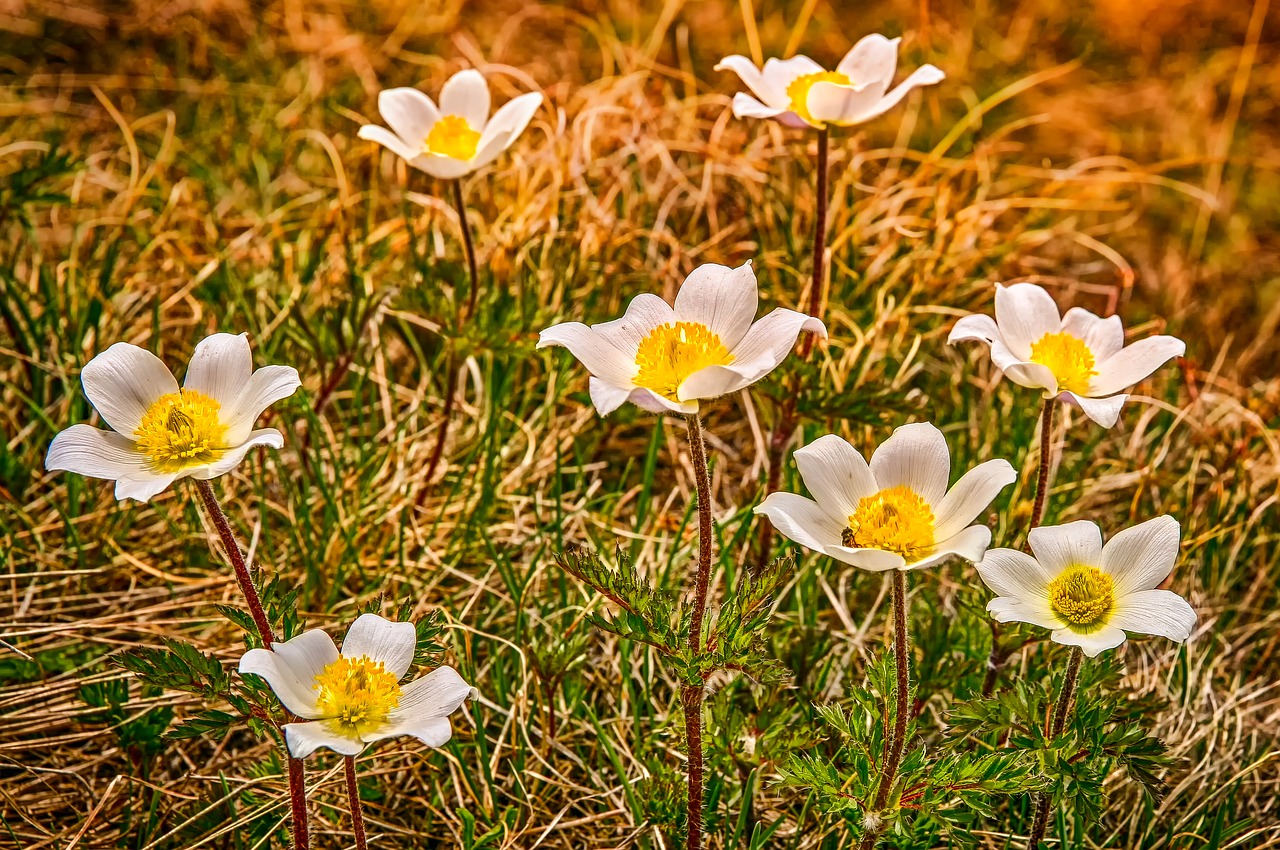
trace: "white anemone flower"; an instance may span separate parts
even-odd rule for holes
[[[1124,346],[1124,329],[1118,315],[1102,318],[1082,308],[1072,308],[1062,317],[1052,297],[1042,287],[1024,282],[1006,287],[998,284],[995,297],[995,318],[983,315],[966,316],[957,322],[947,339],[950,344],[973,339],[988,344],[993,364],[1018,385],[1043,390],[1045,398],[1056,398],[1076,404],[1091,419],[1105,428],[1113,427],[1128,396],[1120,392],[1146,378],[1167,361],[1185,353],[1185,343],[1174,336],[1158,335]]]
[[[254,648],[241,657],[239,673],[262,676],[288,711],[305,720],[284,725],[289,751],[294,758],[305,758],[322,746],[347,757],[357,755],[370,743],[390,737],[412,736],[437,749],[449,741],[453,733],[448,717],[466,701],[479,694],[451,667],[440,667],[411,682],[400,685],[412,662],[417,644],[414,623],[390,621],[371,613],[359,616],[348,631],[340,654],[329,634],[321,630],[308,630],[288,641],[273,643],[271,649]]]
[[[896,72],[899,38],[892,39],[877,34],[864,37],[845,56],[834,71],[827,71],[810,58],[800,55],[785,60],[769,59],[760,70],[746,56],[734,55],[723,59],[715,69],[734,71],[757,97],[739,92],[733,99],[734,116],[773,119],[791,127],[824,129],[828,125],[849,126],[863,123],[879,116],[894,106],[916,87],[935,84],[944,79],[945,74],[933,65],[926,65],[916,70],[890,92],[889,87]]]
[[[1189,638],[1198,619],[1189,604],[1179,594],[1157,588],[1170,575],[1178,556],[1180,527],[1171,516],[1161,516],[1115,534],[1104,547],[1098,525],[1088,521],[1033,528],[1028,537],[1035,558],[1013,549],[991,549],[976,567],[984,583],[999,596],[988,603],[987,609],[998,622],[1023,621],[1052,631],[1052,641],[1081,648],[1090,658],[1124,643],[1127,632],[1160,635],[1181,643]]]
[[[757,281],[749,262],[735,269],[711,263],[695,268],[681,286],[673,307],[653,293],[635,296],[621,319],[591,326],[578,322],[559,323],[541,332],[537,347],[564,346],[591,372],[590,395],[600,416],[607,415],[628,400],[650,412],[698,413],[699,401],[727,395],[754,383],[776,368],[793,348],[801,331],[827,336],[821,320],[786,308],[777,308],[758,321],[753,321],[758,307]]]
[[[441,179],[459,178],[488,164],[513,144],[526,127],[544,98],[540,92],[526,93],[511,100],[490,117],[491,98],[486,80],[480,72],[468,68],[453,75],[441,90],[439,107],[426,95],[414,88],[396,88],[382,91],[379,96],[379,112],[391,129],[372,124],[363,125],[358,132],[360,138],[379,143],[419,169]]]
[[[254,370],[247,336],[219,333],[202,340],[195,348],[181,389],[167,366],[151,352],[128,343],[116,343],[86,364],[80,376],[85,394],[111,431],[79,423],[57,434],[46,455],[46,469],[71,471],[90,477],[116,481],[115,494],[120,501],[129,498],[146,502],[181,478],[212,479],[232,470],[253,446],[283,447],[283,434],[274,428],[253,429],[254,423],[268,406],[293,394],[301,384],[294,367],[268,366]]]
[[[981,560],[991,540],[990,528],[971,524],[1001,491],[1016,479],[1016,472],[1005,459],[985,461],[963,475],[949,490],[950,454],[942,432],[929,422],[900,426],[873,454],[869,464],[853,446],[837,435],[826,435],[794,453],[803,482],[814,498],[783,492],[771,493],[754,511],[767,517],[781,534],[807,548],[869,571],[905,570],[933,566],[953,555],[975,562]]]

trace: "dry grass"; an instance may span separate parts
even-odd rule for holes
[[[1046,0],[1002,3],[982,16],[902,2],[838,12],[830,3],[760,3],[750,29],[733,1],[551,4],[320,0],[93,3],[0,1],[0,171],[9,186],[50,150],[72,158],[46,185],[69,202],[32,201],[24,223],[0,186],[6,328],[0,330],[2,600],[0,604],[0,847],[251,847],[287,809],[268,746],[241,729],[219,740],[150,742],[147,718],[198,711],[194,699],[131,688],[115,715],[90,703],[125,675],[103,661],[106,653],[178,635],[232,664],[244,647],[213,606],[238,601],[187,490],[180,487],[146,506],[117,507],[105,484],[43,473],[43,450],[57,429],[89,417],[77,369],[113,340],[146,344],[176,366],[207,331],[249,330],[259,362],[298,363],[306,389],[278,414],[290,444],[221,482],[231,513],[263,567],[300,586],[307,624],[341,629],[359,605],[383,595],[445,612],[458,665],[485,695],[443,752],[392,741],[362,761],[374,846],[566,847],[669,846],[654,825],[678,744],[673,694],[651,655],[578,628],[587,597],[550,560],[565,541],[622,544],[648,569],[675,582],[692,545],[685,508],[692,479],[675,424],[625,413],[601,422],[584,403],[585,375],[565,358],[533,353],[536,330],[559,318],[610,318],[639,290],[673,291],[696,263],[753,260],[770,303],[802,304],[812,217],[811,166],[799,133],[732,119],[727,107],[736,82],[710,68],[725,53],[796,49],[829,61],[865,30],[907,33],[904,64],[934,61],[950,78],[894,115],[834,145],[830,335],[810,435],[837,429],[870,445],[910,415],[944,422],[964,459],[1007,456],[1024,472],[995,533],[1009,539],[1029,508],[1028,395],[997,383],[979,356],[943,345],[953,317],[987,307],[990,280],[1036,279],[1070,302],[1122,311],[1137,334],[1168,328],[1190,341],[1181,370],[1151,383],[1112,433],[1073,421],[1053,492],[1054,517],[1122,523],[1168,510],[1184,522],[1184,564],[1176,576],[1202,617],[1189,651],[1144,641],[1123,651],[1129,684],[1167,705],[1152,722],[1180,759],[1168,798],[1152,812],[1122,782],[1087,847],[1279,847],[1280,728],[1276,508],[1280,461],[1280,346],[1280,29],[1265,5],[1108,3],[1069,12]],[[809,703],[838,696],[878,644],[885,605],[879,582],[809,559],[780,602],[775,652],[798,673],[794,689],[772,696],[732,682],[721,693],[769,735],[719,766],[755,777],[754,817],[781,826],[777,846],[840,846],[840,827],[767,779],[786,752],[819,735]],[[434,91],[451,70],[472,63],[494,74],[498,99],[539,87],[550,101],[515,150],[465,185],[492,294],[450,360],[439,337],[464,274],[453,215],[438,186],[354,138],[382,86],[419,84]],[[710,417],[716,500],[727,561],[745,545],[779,384],[717,404]],[[953,566],[921,581],[973,640],[965,664],[984,656],[972,573]],[[321,758],[311,772],[318,847],[349,846],[338,762]],[[424,482],[450,363],[465,376],[443,476]],[[574,666],[549,690],[544,667],[567,633]],[[735,784],[724,790],[725,831],[743,805]],[[1047,663],[1039,650],[1017,662],[1032,676]],[[722,729],[721,751],[741,742]]]

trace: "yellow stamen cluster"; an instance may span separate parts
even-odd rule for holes
[[[328,665],[315,679],[314,688],[318,690],[317,707],[323,718],[342,735],[358,737],[376,730],[384,724],[389,714],[398,706],[402,691],[396,677],[386,670],[382,662],[361,656],[354,658],[342,657]]]
[[[817,123],[809,111],[807,102],[810,91],[815,84],[825,82],[848,86],[852,84],[850,78],[845,74],[834,71],[825,71],[796,77],[786,88],[786,94],[790,101],[790,110],[806,121],[812,123]]]
[[[427,153],[462,160],[470,160],[475,156],[481,133],[471,128],[466,119],[460,116],[451,115],[440,118],[432,127],[425,140],[425,149]]]
[[[843,532],[842,543],[849,548],[867,548],[895,552],[911,563],[925,557],[933,547],[935,517],[930,505],[907,485],[897,485],[861,499],[854,514],[849,517],[849,525]]]
[[[1079,632],[1095,631],[1105,624],[1114,606],[1114,583],[1112,577],[1093,566],[1075,565],[1066,570],[1048,584],[1049,601],[1051,609],[1070,625],[1072,629]]]
[[[210,464],[218,459],[225,448],[226,428],[219,417],[220,403],[204,394],[188,388],[177,393],[165,395],[151,405],[134,434],[136,446],[154,470],[163,473],[175,473],[192,467]]]
[[[692,322],[678,322],[660,326],[649,333],[640,343],[635,360],[639,369],[634,381],[637,386],[646,388],[672,401],[678,401],[677,393],[680,386],[689,376],[702,369],[714,365],[727,365],[733,363],[735,358],[716,334],[703,324]]]
[[[1082,339],[1065,332],[1048,333],[1031,346],[1030,359],[1046,367],[1054,374],[1060,390],[1068,391],[1082,395],[1087,394],[1092,378],[1098,374],[1095,368],[1095,359],[1092,352]]]

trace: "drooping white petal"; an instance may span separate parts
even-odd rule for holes
[[[885,489],[905,484],[932,507],[945,496],[949,479],[950,461],[949,451],[941,431],[929,422],[902,425],[873,453],[869,466],[879,488]]]
[[[802,546],[821,553],[830,545],[839,545],[844,525],[838,523],[815,502],[797,494],[781,492],[775,492],[768,495],[763,502],[754,509],[755,514],[766,516],[779,533]]]
[[[431,748],[441,748],[452,738],[452,728],[450,720],[446,717],[414,717],[389,721],[381,728],[364,734],[362,738],[367,744],[393,737],[416,737]]]
[[[823,551],[832,558],[868,571],[879,572],[896,569],[903,569],[906,565],[905,559],[897,553],[876,549],[867,549],[851,548],[836,544],[824,547]]]
[[[1165,514],[1118,532],[1109,539],[1102,550],[1100,568],[1114,579],[1116,597],[1156,588],[1172,572],[1178,556],[1180,537],[1180,526],[1176,519]]]
[[[666,413],[692,414],[699,411],[699,400],[673,401],[646,388],[637,387],[631,390],[628,397],[628,401],[649,412],[661,414]]]
[[[675,322],[675,313],[672,307],[660,297],[651,293],[644,293],[634,297],[621,318],[591,326],[592,330],[625,353],[634,370],[634,362],[640,344],[652,331],[661,326]]]
[[[468,161],[470,170],[477,170],[487,165],[493,161],[510,147],[518,137],[507,131],[493,133],[484,138],[479,142],[475,155]]]
[[[176,474],[164,473],[144,472],[117,478],[113,495],[119,500],[131,499],[145,503],[168,488],[180,476]]]
[[[454,712],[467,700],[478,696],[478,691],[470,685],[451,667],[440,667],[404,686],[397,708],[392,711],[388,719],[394,723],[434,717],[446,717]]]
[[[364,750],[364,743],[358,739],[339,734],[330,724],[322,721],[312,721],[285,724],[284,728],[288,749],[294,758],[305,759],[320,748],[327,748],[345,756],[357,756]]]
[[[592,375],[614,386],[629,388],[633,386],[632,380],[637,370],[634,351],[628,352],[622,349],[606,335],[598,332],[599,326],[591,327],[579,322],[564,322],[542,330],[536,347],[540,349],[550,346],[563,346],[588,369]]]
[[[634,388],[626,386],[618,386],[591,375],[589,379],[589,394],[593,404],[600,416],[607,416],[629,400]]]
[[[1046,395],[1051,397],[1058,394],[1058,386],[1056,378],[1051,370],[1042,364],[1026,361],[1006,362],[1002,356],[997,365],[1009,379],[1021,386],[1044,390]],[[993,355],[993,363],[998,358]],[[992,345],[994,353],[996,345]]]
[[[866,86],[875,90],[877,99],[885,93],[896,72],[900,38],[889,39],[879,34],[871,34],[860,39],[838,64],[836,70],[848,77],[854,86]]]
[[[1044,604],[1012,597],[1001,596],[990,600],[987,605],[987,610],[997,622],[1024,622],[1044,628],[1054,630],[1066,628],[1064,622]]]
[[[820,124],[829,123],[839,126],[847,126],[859,123],[877,107],[880,102],[882,93],[872,86],[857,88],[832,82],[822,81],[811,86],[806,96],[806,108],[815,121]]]
[[[925,65],[910,74],[907,78],[885,96],[868,112],[859,117],[858,121],[868,121],[883,114],[895,106],[908,94],[916,88],[935,84],[943,80],[946,76],[941,70],[932,65]]]
[[[751,60],[741,55],[732,55],[721,60],[715,67],[716,71],[729,70],[737,74],[744,84],[762,101],[760,105],[773,104],[779,107],[786,107],[785,87],[779,90],[769,82]],[[735,115],[737,107],[737,99],[735,95]]]
[[[1096,423],[1105,428],[1113,427],[1116,423],[1122,408],[1128,397],[1125,393],[1105,398],[1088,398],[1069,392],[1063,392],[1057,397],[1061,400],[1079,407],[1085,415]]]
[[[216,333],[204,339],[196,345],[183,382],[184,388],[200,392],[216,401],[224,408],[232,406],[238,399],[241,392],[249,381],[253,370],[251,354],[247,334]]]
[[[989,345],[995,341],[1003,339],[999,327],[991,316],[979,314],[973,314],[960,318],[953,327],[948,337],[947,344],[953,344],[963,341],[981,341]]]
[[[115,493],[116,499],[133,499],[145,503],[170,486],[177,475],[152,471],[144,458],[136,449],[132,440],[115,432],[98,429],[85,424],[77,424],[59,433],[51,443],[46,458],[46,469],[69,471],[90,477],[116,481]]]
[[[678,394],[681,399],[708,399],[734,392],[756,382],[775,369],[793,348],[800,331],[816,332],[826,337],[825,326],[818,319],[783,308],[777,308],[752,326],[732,353],[735,359],[731,364],[708,366],[690,375],[679,387]]]
[[[149,351],[127,343],[115,343],[84,366],[81,379],[85,394],[106,423],[114,430],[130,438],[134,435],[151,405],[164,395],[177,393],[179,389],[175,378],[161,360]]]
[[[379,125],[371,124],[365,124],[360,127],[358,131],[359,138],[376,142],[402,158],[411,161],[423,153],[421,148],[413,148],[403,141],[398,135]]]
[[[967,527],[993,501],[1000,491],[1016,480],[1018,474],[1006,460],[998,459],[985,462],[964,474],[939,502],[934,505],[935,523],[935,536],[940,539],[945,539]]]
[[[732,109],[735,117],[742,118],[775,119],[789,126],[798,127],[809,126],[806,122],[786,107],[775,107],[769,106],[744,93],[735,93],[732,103]]]
[[[1144,590],[1119,597],[1108,625],[1130,632],[1161,636],[1180,642],[1187,640],[1193,631],[1197,621],[1195,612],[1184,598],[1175,593],[1165,590]]]
[[[277,429],[268,428],[252,431],[243,443],[227,450],[220,455],[216,461],[204,467],[199,467],[184,471],[179,477],[189,476],[199,480],[207,480],[226,474],[239,465],[250,450],[258,446],[266,446],[276,449],[282,448],[284,444],[283,436]]]
[[[1047,334],[1059,332],[1061,321],[1057,305],[1047,291],[1034,284],[1020,283],[1007,287],[998,284],[995,299],[996,320],[1004,342],[1012,353],[1022,361],[1030,361],[1031,346]]]
[[[1034,558],[1017,550],[1006,548],[988,549],[976,568],[984,584],[999,596],[1012,598],[1038,606],[1047,606],[1048,596],[1048,585],[1056,575],[1048,570]]]
[[[379,96],[379,112],[406,149],[412,152],[409,157],[422,153],[426,138],[432,128],[440,119],[440,113],[429,96],[413,88],[402,87],[382,91]],[[390,147],[382,138],[372,139]],[[365,138],[364,131],[362,127],[361,136]]]
[[[1058,629],[1052,632],[1051,639],[1060,644],[1070,646],[1079,646],[1087,657],[1095,657],[1102,652],[1120,646],[1128,638],[1123,630],[1113,625],[1108,625],[1095,632],[1084,634],[1065,628]]]
[[[1137,341],[1095,365],[1098,374],[1090,381],[1089,394],[1095,396],[1109,395],[1132,386],[1150,375],[1168,360],[1185,354],[1185,342],[1172,336],[1156,336]]]
[[[270,650],[253,648],[240,659],[239,672],[256,674],[265,679],[283,705],[297,715],[310,719],[320,716],[315,702],[319,692],[314,687],[316,677],[330,664],[339,659],[339,654],[331,638],[322,630],[309,630],[285,642],[275,642]]]
[[[446,156],[424,153],[409,161],[411,165],[439,179],[448,180],[457,179],[475,170],[476,166],[473,160],[461,160]]]
[[[347,658],[366,657],[375,662],[382,662],[386,670],[398,680],[406,674],[413,659],[416,648],[416,630],[413,623],[391,621],[372,613],[366,613],[357,618],[348,631],[343,641],[341,655]]]
[[[726,348],[733,350],[743,338],[754,320],[758,307],[758,292],[756,278],[749,262],[735,269],[720,264],[706,263],[695,268],[684,281],[675,299],[674,309],[676,320],[700,323],[715,333]]]
[[[444,85],[440,94],[440,113],[446,116],[458,116],[464,118],[471,129],[477,131],[483,131],[489,118],[491,99],[489,88],[483,74],[473,69],[465,69],[454,74]]]
[[[294,394],[301,385],[297,369],[288,366],[270,365],[254,371],[245,383],[238,388],[238,394],[221,413],[223,423],[227,428],[227,442],[231,445],[238,445],[247,440],[257,420],[269,406]]]
[[[954,555],[974,563],[981,562],[990,544],[992,531],[986,526],[974,524],[945,539],[935,543],[934,551],[929,558],[908,566],[915,568],[930,566]]]
[[[838,435],[828,434],[794,452],[794,458],[805,486],[825,513],[843,529],[855,512],[861,499],[876,493],[880,488],[866,460],[852,445]]]
[[[1099,567],[1102,557],[1102,542],[1099,527],[1093,522],[1081,520],[1061,525],[1036,527],[1029,532],[1028,541],[1035,556],[1045,570],[1056,576],[1068,568],[1081,565]]]
[[[525,129],[543,101],[543,95],[538,92],[531,92],[513,98],[496,112],[486,125],[479,141],[475,159],[478,167],[485,164],[512,143]],[[493,155],[485,158],[490,141],[499,136],[503,137],[501,146]]]
[[[1095,363],[1099,363],[1122,349],[1124,342],[1123,326],[1119,316],[1113,315],[1104,319],[1083,308],[1073,307],[1063,317],[1061,330],[1082,340],[1086,345],[1095,359]]]

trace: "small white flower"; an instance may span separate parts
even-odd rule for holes
[[[890,92],[889,87],[895,74],[899,39],[888,39],[878,34],[864,37],[847,54],[834,71],[827,71],[811,59],[801,55],[785,60],[769,59],[760,70],[746,57],[736,55],[725,58],[715,68],[734,71],[756,96],[737,93],[732,101],[735,117],[771,118],[791,127],[825,128],[828,124],[847,126],[863,123],[879,116],[894,106],[914,88],[939,83],[946,75],[933,65],[926,65],[916,70]]]
[[[827,336],[821,320],[781,307],[753,323],[758,306],[758,288],[749,262],[736,269],[709,263],[692,270],[676,296],[674,307],[655,294],[636,295],[621,319],[591,326],[578,322],[559,323],[541,332],[537,348],[555,345],[566,347],[591,372],[590,395],[602,417],[629,401],[651,412],[697,413],[700,401],[728,394],[754,383],[776,368],[792,349],[800,332],[807,331]]]
[[[948,338],[949,344],[976,339],[989,345],[992,362],[1014,382],[1025,387],[1043,389],[1045,398],[1056,397],[1078,405],[1089,418],[1106,428],[1113,427],[1128,396],[1120,392],[1147,377],[1168,360],[1185,354],[1185,343],[1172,336],[1153,336],[1124,347],[1124,330],[1119,316],[1102,318],[1082,308],[1071,308],[1062,318],[1052,297],[1042,287],[1024,282],[1006,287],[998,284],[995,299],[995,319],[982,315],[966,316],[956,323]]]
[[[950,454],[942,433],[929,422],[901,426],[874,452],[869,464],[853,446],[837,435],[826,435],[794,453],[801,477],[814,499],[780,491],[769,495],[754,513],[766,515],[780,533],[803,546],[869,571],[904,570],[932,566],[954,554],[973,562],[981,560],[990,542],[990,528],[971,524],[1003,488],[1016,480],[1016,471],[1003,459],[987,461],[968,471],[949,490]]]
[[[413,623],[389,621],[375,614],[363,614],[350,626],[340,654],[332,639],[322,630],[308,630],[288,641],[274,643],[271,649],[253,648],[242,657],[238,672],[262,676],[288,710],[307,721],[284,725],[289,752],[296,758],[305,758],[322,746],[344,755],[358,755],[367,744],[390,737],[412,736],[437,749],[450,740],[452,732],[448,716],[479,693],[449,667],[441,667],[403,686],[399,683],[411,666],[416,646],[416,631]]]
[[[1028,538],[1035,558],[1013,549],[991,549],[976,567],[984,583],[998,595],[986,608],[998,622],[1020,621],[1053,630],[1050,639],[1061,644],[1078,646],[1090,657],[1124,643],[1127,632],[1160,635],[1182,643],[1190,636],[1198,618],[1187,602],[1172,591],[1155,589],[1170,575],[1178,555],[1180,527],[1171,516],[1161,516],[1115,534],[1103,547],[1099,526],[1087,521],[1034,528]]]
[[[511,100],[490,117],[490,93],[484,76],[475,69],[459,71],[447,81],[441,91],[439,109],[429,96],[413,88],[397,88],[382,91],[379,96],[379,111],[391,130],[372,124],[362,125],[358,137],[379,143],[421,170],[441,179],[459,178],[488,164],[509,147],[524,130],[542,101],[542,94],[537,92],[521,95]]]
[[[297,370],[288,366],[268,366],[254,371],[247,336],[221,333],[206,338],[196,346],[181,390],[169,369],[153,353],[131,344],[117,343],[91,360],[82,370],[81,379],[86,396],[111,430],[101,430],[86,424],[74,425],[56,435],[47,452],[46,469],[71,471],[91,477],[116,481],[115,496],[146,502],[180,478],[212,479],[231,471],[255,445],[283,447],[283,435],[274,428],[253,430],[254,422],[268,406],[293,394],[300,385]]]

